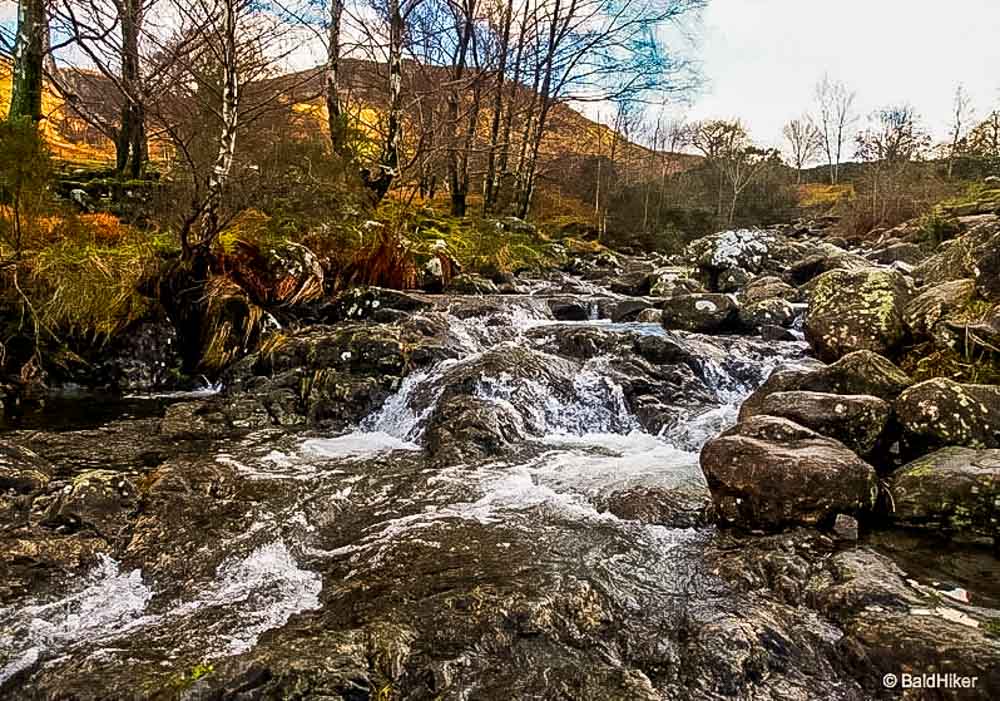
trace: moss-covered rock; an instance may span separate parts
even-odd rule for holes
[[[1000,449],[976,449],[952,446],[942,449],[913,461],[894,472],[889,481],[889,489],[892,496],[893,520],[904,526],[932,528],[960,534],[994,537],[1000,534]]]
[[[915,385],[901,394],[895,404],[895,410],[904,431],[905,442],[913,452],[947,446],[961,446],[977,448],[1000,448],[1000,386],[961,384],[945,378],[936,378]]]
[[[806,337],[820,358],[832,362],[853,351],[868,350],[890,357],[902,345],[907,332],[902,313],[912,295],[905,278],[898,272],[874,267],[855,271],[834,270],[819,276],[811,290],[805,324]]]
[[[791,327],[796,317],[796,311],[794,305],[782,298],[771,298],[762,300],[740,307],[739,312],[739,318],[742,326],[749,330],[759,331],[765,326]]]

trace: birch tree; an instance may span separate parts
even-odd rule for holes
[[[42,119],[43,66],[48,29],[45,0],[18,0],[17,27],[15,40],[11,97],[8,116],[12,120],[28,118],[36,122]]]
[[[849,141],[851,129],[856,120],[854,109],[856,93],[848,89],[844,82],[831,80],[830,75],[825,75],[816,86],[816,100],[818,112],[818,125],[821,131],[823,149],[828,162],[831,184],[837,184],[839,180],[844,148]]]

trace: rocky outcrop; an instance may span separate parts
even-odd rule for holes
[[[966,535],[993,537],[1000,535],[1000,450],[947,447],[917,459],[894,472],[889,481],[889,489],[892,499],[892,519],[898,523],[910,527],[919,527]]]
[[[923,452],[929,449],[948,446],[961,446],[973,448],[1000,448],[1000,386],[961,384],[945,378],[937,378],[917,384],[902,393],[895,403],[895,411],[903,428],[905,442],[911,452]]]
[[[750,410],[742,413],[741,417],[745,420],[761,414],[785,418],[828,437],[836,439],[861,456],[870,454],[875,448],[883,434],[891,415],[891,405],[876,397],[868,395],[839,395],[802,391],[781,391],[767,396]]]
[[[809,296],[809,306],[805,321],[806,338],[821,359],[831,362],[853,351],[868,350],[891,357],[904,341],[907,333],[903,312],[911,297],[911,291],[904,277],[897,272],[883,269],[869,268],[855,271],[833,270],[817,278]]]
[[[837,514],[865,514],[874,507],[877,493],[876,471],[843,444],[785,419],[763,415],[751,418],[708,442],[701,452],[701,465],[711,491],[716,514],[722,522],[749,528],[774,529],[795,525],[831,525]]]

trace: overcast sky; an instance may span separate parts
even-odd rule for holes
[[[866,115],[880,106],[909,101],[923,117],[936,138],[944,138],[956,84],[961,80],[972,96],[978,116],[1000,106],[1000,0],[951,0],[945,3],[917,0],[710,0],[699,31],[703,71],[708,83],[687,114],[693,118],[740,117],[759,141],[772,146],[780,145],[782,124],[812,106],[815,84],[825,71],[856,90],[858,110]]]

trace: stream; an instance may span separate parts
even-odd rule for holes
[[[842,632],[811,610],[789,607],[733,587],[710,564],[721,543],[706,514],[707,488],[697,459],[701,444],[735,421],[740,402],[779,365],[808,362],[805,343],[668,332],[652,322],[554,321],[535,297],[508,296],[478,314],[448,315],[455,352],[408,374],[384,403],[349,431],[332,433],[264,428],[236,437],[197,442],[148,462],[161,465],[131,535],[82,574],[61,577],[0,609],[0,697],[157,698],[657,699],[730,697],[751,680],[758,698],[810,698],[819,682],[826,698],[855,698],[856,687],[830,659]],[[659,376],[628,376],[626,348],[656,338],[685,347],[698,361],[683,375],[693,384],[659,420],[637,411],[636,386]],[[100,426],[117,423],[134,442],[167,404],[192,397],[131,397],[116,415],[94,414],[83,397],[70,398],[47,426],[38,416],[15,434],[86,435],[101,443]],[[490,455],[469,455],[440,446],[449,426],[432,426],[440,404],[459,401],[449,390],[464,382],[463,398],[503,410],[513,439]],[[546,373],[501,361],[527,349],[548,368],[571,367],[570,381],[555,385]],[[104,469],[136,472],[135,460],[116,461],[113,451],[101,464]],[[674,389],[655,386],[642,391],[669,400]],[[70,457],[60,469],[76,470]]]

